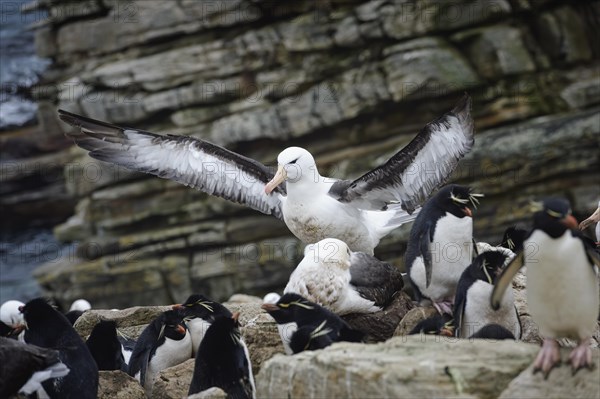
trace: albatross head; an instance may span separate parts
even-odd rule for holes
[[[296,182],[306,178],[311,178],[318,175],[315,162],[313,156],[305,149],[298,147],[289,147],[281,152],[278,157],[278,170],[273,178],[265,187],[265,193],[269,194],[284,181]]]
[[[314,256],[314,262],[333,264],[335,266],[345,270],[350,267],[350,263],[351,253],[349,248],[346,243],[338,239],[332,238],[326,238],[311,246],[312,254],[305,254],[305,256]]]

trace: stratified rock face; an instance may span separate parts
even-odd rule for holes
[[[452,180],[487,194],[475,216],[474,230],[478,239],[496,244],[507,225],[530,223],[526,205],[530,199],[559,194],[572,200],[576,217],[586,215],[597,206],[600,163],[599,58],[595,17],[600,11],[599,3],[556,1],[461,0],[449,3],[365,0],[283,2],[240,0],[212,2],[90,1],[79,4],[67,0],[39,1],[36,6],[48,8],[53,18],[38,23],[37,46],[39,54],[55,60],[35,94],[39,104],[39,135],[17,134],[17,138],[50,143],[41,147],[52,156],[38,154],[17,158],[3,171],[0,203],[9,215],[37,215],[61,221],[77,200],[72,217],[54,229],[59,240],[81,242],[77,252],[40,270],[37,277],[46,292],[66,303],[83,296],[102,308],[179,302],[198,290],[220,301],[237,292],[259,295],[282,288],[302,255],[302,246],[281,222],[171,182],[130,172],[89,158],[80,150],[60,150],[65,142],[52,146],[67,128],[56,120],[57,107],[121,124],[164,133],[191,135],[213,141],[273,166],[280,150],[291,145],[306,147],[315,155],[321,174],[341,178],[356,177],[379,164],[405,145],[424,124],[445,113],[466,90],[473,96],[473,112],[477,132],[475,148],[461,163]],[[401,267],[410,225],[383,239],[376,255]]]
[[[395,337],[384,343],[367,345],[363,344],[339,343],[320,351],[302,353],[291,357],[277,356],[266,363],[257,378],[257,397],[332,398],[351,398],[454,397],[485,398],[507,397],[563,397],[568,392],[580,394],[574,397],[596,397],[600,391],[597,381],[597,371],[581,370],[576,378],[569,378],[570,368],[564,365],[546,380],[540,375],[533,376],[529,367],[539,349],[536,345],[504,341],[466,340],[429,336],[412,336],[408,337]],[[600,360],[600,352],[594,349],[594,361]],[[564,349],[562,355],[565,360],[569,350]]]

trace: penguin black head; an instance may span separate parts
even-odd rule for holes
[[[180,313],[174,310],[164,311],[162,320],[163,326],[163,333],[165,337],[178,341],[182,339],[186,336],[187,328]]]
[[[543,204],[534,203],[534,208],[542,208],[534,214],[533,221],[534,229],[539,229],[545,232],[550,236],[555,238],[562,235],[567,229],[577,229],[578,224],[576,219],[572,216],[570,204],[567,199],[559,198],[551,198],[544,200]]]
[[[523,243],[528,234],[527,230],[519,228],[515,226],[511,226],[506,229],[504,233],[502,241],[500,245],[502,247],[507,248],[516,253],[523,249]]]
[[[459,218],[467,216],[472,217],[472,212],[471,208],[475,208],[479,203],[478,198],[484,196],[481,194],[474,194],[469,187],[452,184],[444,187],[434,196],[435,203],[438,207],[446,212],[450,213]]]
[[[249,399],[255,397],[255,389],[249,353],[240,333],[238,320],[239,311],[227,316],[217,315],[207,331],[199,347],[198,355],[196,357],[193,375],[189,390],[188,395],[200,392],[211,387],[218,387],[224,390],[229,398]]]
[[[451,337],[454,336],[454,329],[452,317],[446,314],[442,315],[437,314],[433,316],[419,322],[409,333],[409,335],[422,334],[420,333],[431,335],[438,335]]]
[[[73,326],[75,323],[84,312],[80,310],[72,310],[66,313],[65,312],[65,316]]]
[[[206,320],[213,320],[215,316],[222,315],[227,317],[231,317],[231,312],[221,304],[213,301],[206,297],[200,294],[192,294],[182,305],[173,305],[173,310],[178,310],[186,317],[199,317]]]
[[[324,321],[317,326],[312,325],[299,327],[291,336],[290,347],[294,354],[307,350],[315,350],[322,349],[334,343],[329,334],[330,334],[332,330],[326,327],[326,321]]]
[[[278,324],[282,324],[296,321],[296,317],[299,312],[314,310],[318,305],[315,304],[307,300],[299,294],[293,293],[286,293],[274,304],[266,303],[261,306],[261,308],[267,311],[275,320]]]
[[[496,278],[500,273],[507,257],[504,253],[497,251],[487,251],[477,256],[473,261],[470,272],[471,272],[474,278],[484,281],[490,284],[493,284]]]
[[[22,313],[28,329],[35,328],[43,328],[49,326],[45,323],[53,324],[57,323],[63,325],[67,323],[71,325],[64,315],[59,312],[45,299],[40,297],[29,301],[25,305],[20,307],[19,310]]]
[[[117,336],[116,322],[112,320],[103,320],[96,324],[86,342],[88,348],[97,365],[99,370],[121,370],[124,364],[124,359],[121,348],[121,344]]]
[[[514,334],[504,327],[500,325],[496,324],[487,324],[468,338],[476,338],[487,339],[500,340],[509,339],[516,340]]]
[[[217,316],[214,321],[209,328],[211,328],[213,334],[223,337],[226,337],[232,334],[236,336],[239,340],[240,335],[239,326],[239,318],[240,312],[235,312],[230,316]]]

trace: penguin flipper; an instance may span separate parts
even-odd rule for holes
[[[430,229],[430,225],[428,224],[420,238],[419,249],[422,257],[425,270],[426,278],[426,287],[430,286],[432,275],[432,259],[430,249],[430,244],[432,240]]]
[[[453,311],[455,328],[455,336],[460,337],[461,330],[462,326],[462,322],[463,314],[466,306],[467,294],[468,287],[473,283],[472,279],[467,279],[464,273],[459,282],[457,286]]]
[[[150,360],[151,347],[147,347],[140,350],[136,347],[131,356],[129,364],[128,374],[133,377],[139,372],[140,374],[140,384],[144,387],[147,367],[148,363]]]
[[[514,277],[524,264],[525,260],[524,251],[522,251],[517,254],[509,264],[503,271],[501,275],[496,279],[490,300],[491,301],[491,305],[494,310],[498,310],[504,293],[508,287],[511,284]]]

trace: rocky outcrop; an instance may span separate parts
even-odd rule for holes
[[[589,214],[600,195],[598,185],[600,125],[596,116],[600,103],[598,79],[600,53],[595,36],[598,3],[574,3],[566,1],[525,1],[391,2],[379,0],[310,1],[278,2],[242,0],[203,2],[90,1],[80,4],[61,0],[35,2],[29,9],[48,8],[53,18],[39,20],[36,33],[38,54],[53,58],[53,64],[33,94],[40,107],[36,134],[19,133],[14,137],[44,149],[13,154],[17,166],[34,164],[42,152],[56,154],[66,166],[50,167],[47,160],[31,173],[15,167],[5,176],[0,201],[7,214],[52,217],[51,224],[73,215],[54,230],[60,240],[81,242],[75,256],[54,261],[35,275],[46,292],[67,303],[83,295],[98,307],[124,307],[177,302],[198,290],[221,301],[238,291],[258,295],[281,288],[302,255],[302,248],[283,223],[170,182],[133,173],[92,160],[77,149],[64,151],[63,126],[55,119],[58,107],[109,121],[165,133],[184,134],[207,139],[272,165],[283,146],[301,145],[313,151],[322,173],[336,177],[356,177],[378,164],[408,142],[423,125],[443,113],[467,90],[473,97],[473,111],[477,133],[474,151],[463,161],[452,179],[473,186],[487,195],[474,219],[477,238],[496,244],[506,226],[529,221],[525,205],[531,199],[555,193],[571,199],[577,217]],[[377,256],[401,267],[409,225],[388,236],[377,248]],[[43,178],[46,171],[62,172],[50,183]]]
[[[324,350],[304,352],[293,356],[285,355],[276,326],[271,317],[260,309],[260,298],[237,294],[224,304],[231,310],[240,312],[241,331],[249,350],[259,397],[408,397],[451,396],[484,398],[501,397],[541,397],[558,398],[571,391],[578,397],[596,397],[598,392],[597,371],[581,370],[573,378],[568,364],[554,370],[547,381],[539,374],[533,375],[530,365],[539,349],[538,345],[509,341],[469,340],[429,335],[405,336],[414,324],[431,313],[428,308],[414,308],[406,312],[404,295],[399,295],[386,310],[369,315],[344,316],[349,323],[367,333],[368,341],[380,343],[364,344],[338,343]],[[120,332],[135,340],[147,323],[168,307],[138,307],[119,311],[89,310],[82,315],[74,326],[84,338],[101,318],[115,320]],[[160,372],[155,381],[152,398],[179,398],[186,397],[194,371],[194,358]],[[146,397],[138,382],[120,371],[101,372],[99,397],[133,398]],[[402,335],[385,340],[392,326],[392,320],[399,324],[395,335]],[[219,390],[203,393],[209,397],[221,397]],[[595,362],[600,361],[600,353],[597,348],[593,350]],[[564,348],[562,353],[565,360],[569,349]],[[399,322],[401,311],[407,313]],[[540,339],[535,333],[533,341]],[[517,300],[517,306],[524,306]]]
[[[553,371],[547,381],[539,374],[533,375],[529,366],[538,350],[536,345],[504,341],[468,340],[431,336],[410,336],[406,337],[395,337],[384,343],[367,345],[363,344],[339,343],[320,351],[306,352],[290,357],[278,355],[266,363],[257,378],[258,397],[287,397],[310,398],[333,397],[461,397],[476,398],[515,397],[539,397],[558,398],[580,394],[576,397],[597,397],[600,391],[597,381],[597,371],[582,370],[572,379],[570,368],[565,365]],[[600,352],[596,349],[593,354],[595,363],[600,360]],[[563,359],[568,354],[568,350],[562,350]]]
[[[144,390],[137,380],[122,371],[99,371],[98,399],[144,399],[147,397]]]

